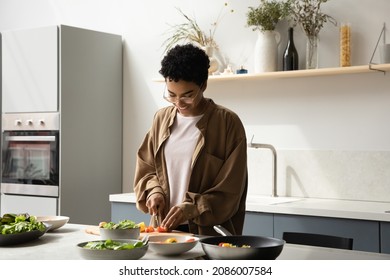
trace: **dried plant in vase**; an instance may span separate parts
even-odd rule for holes
[[[170,25],[171,27],[167,32],[171,35],[162,43],[165,48],[164,52],[166,52],[177,44],[179,43],[186,42],[194,43],[202,47],[210,58],[210,64],[209,73],[211,74],[218,71],[219,68],[223,68],[225,63],[221,61],[216,58],[215,53],[219,48],[214,38],[218,25],[220,21],[226,13],[224,13],[225,9],[229,4],[225,3],[221,10],[216,20],[212,23],[208,33],[204,32],[197,22],[195,18],[192,18],[185,14],[181,9],[177,8],[180,14],[184,17],[185,21],[184,23],[174,25]],[[235,11],[231,8],[229,11],[231,13]]]
[[[170,25],[170,28],[167,33],[171,35],[163,42],[163,46],[165,46],[165,52],[167,51],[175,45],[181,42],[190,42],[195,43],[202,47],[211,46],[209,47],[219,48],[214,38],[218,25],[220,21],[223,17],[225,15],[224,10],[229,4],[225,3],[221,10],[216,20],[211,24],[212,28],[208,32],[204,32],[197,22],[195,18],[192,18],[186,14],[180,9],[176,8],[179,12],[184,18],[185,22],[180,24]],[[231,8],[229,11],[231,13],[235,11]]]
[[[337,25],[337,21],[331,16],[326,14],[321,11],[321,4],[328,2],[328,0],[288,0],[290,3],[291,13],[291,17],[294,23],[300,25],[305,33],[308,39],[307,43],[306,56],[306,68],[309,69],[317,68],[318,66],[317,52],[318,44],[318,39],[319,33],[323,27],[325,23],[329,21],[335,25]]]
[[[191,18],[184,13],[181,9],[177,8],[179,12],[184,18],[186,22],[179,24],[175,25],[171,25],[171,29],[167,32],[171,33],[171,36],[164,41],[163,44],[165,47],[165,52],[167,51],[177,44],[181,42],[193,42],[201,46],[212,45],[216,46],[216,43],[212,36],[208,36],[200,27],[195,19]]]

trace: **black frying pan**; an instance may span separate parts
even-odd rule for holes
[[[246,259],[267,260],[274,260],[279,256],[286,241],[280,239],[268,237],[256,236],[233,235],[224,228],[220,226],[215,226],[214,229],[225,236],[209,237],[201,238],[200,241],[202,247],[206,255],[209,259],[230,260],[242,260]],[[217,246],[220,242],[230,243],[237,246],[233,248]],[[243,245],[249,245],[251,248],[242,248]]]

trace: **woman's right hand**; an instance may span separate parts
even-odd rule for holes
[[[165,201],[164,196],[160,193],[155,193],[151,195],[150,195],[146,202],[146,206],[148,207],[148,211],[150,215],[160,215],[161,217],[164,207],[165,209]]]

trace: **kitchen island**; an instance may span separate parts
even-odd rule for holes
[[[244,227],[244,235],[257,235],[282,238],[284,231],[294,231],[325,234],[353,238],[353,250],[390,254],[390,202],[355,201],[349,200],[322,199],[295,197],[277,197],[254,195],[248,195],[246,207],[247,212]],[[136,209],[134,193],[111,194],[109,198],[111,205],[111,219],[116,222],[123,219],[130,219],[138,221],[148,221],[151,217]]]
[[[384,202],[357,201],[347,200],[323,199],[296,197],[276,197],[256,195],[248,195],[247,199],[246,208],[247,212],[275,213],[279,214],[300,215],[307,215],[321,217],[326,217],[352,219],[368,220],[377,221],[390,222],[390,202]],[[134,193],[124,193],[120,194],[111,194],[109,198],[111,203],[128,203],[135,204],[135,197]]]
[[[82,260],[81,256],[77,250],[77,244],[88,241],[99,240],[100,236],[87,233],[85,230],[92,226],[76,224],[66,224],[66,225],[52,232],[48,232],[38,239],[27,243],[11,246],[4,246],[0,247],[1,252],[0,256],[0,260]],[[390,254],[383,254],[367,252],[326,248],[289,244],[285,244],[282,252],[276,260],[390,260]],[[162,256],[157,254],[150,250],[146,254],[142,259],[145,260],[174,260],[193,259],[202,260],[205,255],[200,244],[197,246],[188,252],[178,256]]]

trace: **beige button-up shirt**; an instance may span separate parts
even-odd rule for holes
[[[198,121],[197,126],[200,131],[200,135],[192,159],[192,171],[185,200],[179,206],[188,220],[191,233],[206,235],[220,235],[213,230],[213,225],[221,225],[235,235],[242,234],[245,212],[245,204],[247,189],[247,145],[245,131],[241,121],[235,113],[228,109],[214,103],[211,99],[207,99],[208,105],[203,117]],[[138,151],[134,187],[134,191],[137,198],[137,208],[145,213],[149,211],[145,205],[148,197],[152,194],[158,192],[164,195],[166,202],[165,214],[170,210],[169,201],[170,191],[164,156],[163,146],[170,133],[170,128],[174,122],[177,112],[175,106],[170,106],[161,109],[156,113],[151,127]]]

